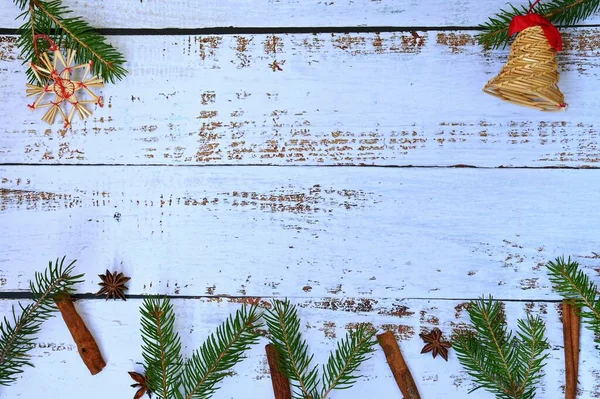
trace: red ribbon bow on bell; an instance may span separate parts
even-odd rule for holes
[[[530,27],[537,26],[541,26],[550,44],[555,50],[560,51],[562,50],[562,38],[558,29],[547,19],[536,13],[529,13],[523,16],[516,16],[513,18],[509,27],[509,35],[511,36]]]

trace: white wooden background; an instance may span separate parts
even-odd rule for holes
[[[67,4],[96,27],[109,29],[109,40],[126,54],[130,75],[123,81],[103,89],[107,106],[69,131],[45,124],[25,107],[25,71],[10,30],[18,27],[16,6],[7,0],[0,5],[0,53],[0,257],[0,315],[5,313],[27,289],[28,280],[51,259],[64,254],[79,261],[77,270],[87,274],[78,307],[98,340],[109,366],[99,375],[91,378],[81,361],[61,319],[49,320],[33,353],[36,368],[27,370],[14,386],[0,388],[0,398],[33,398],[52,386],[60,397],[132,398],[128,370],[140,370],[139,295],[157,293],[172,295],[186,354],[191,352],[245,297],[290,298],[299,306],[309,344],[321,361],[349,325],[363,321],[396,333],[424,399],[464,397],[473,386],[452,352],[449,363],[420,354],[419,331],[437,326],[447,335],[467,320],[464,304],[484,293],[506,300],[510,326],[529,309],[547,320],[550,356],[538,398],[560,398],[564,374],[559,299],[549,284],[543,264],[559,255],[571,255],[596,279],[600,269],[599,222],[600,174],[594,169],[600,159],[599,128],[600,15],[586,20],[587,26],[565,30],[566,49],[560,56],[561,86],[571,107],[565,113],[546,114],[513,106],[481,93],[482,86],[501,68],[508,50],[485,51],[476,44],[472,28],[505,5],[504,1],[297,0],[116,1],[65,0]],[[263,346],[258,345],[214,398],[273,397]],[[332,394],[331,398],[401,398],[380,351],[360,369],[364,376],[352,390]],[[583,330],[579,398],[600,397],[600,363],[591,332]],[[86,295],[97,291],[98,274],[109,267],[132,276],[128,302],[109,302]],[[225,27],[262,28],[261,33],[240,33]],[[485,391],[475,391],[468,398],[491,398]],[[298,26],[308,33],[280,33]]]

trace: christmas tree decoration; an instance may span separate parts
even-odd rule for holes
[[[291,381],[293,398],[327,399],[334,389],[347,389],[353,386],[360,376],[355,374],[361,364],[370,358],[374,346],[377,342],[374,338],[376,331],[368,325],[364,324],[359,325],[337,344],[336,350],[331,353],[326,364],[322,368],[323,373],[320,378],[318,367],[312,364],[314,355],[309,354],[309,347],[300,332],[300,319],[295,308],[288,300],[283,301],[273,300],[271,308],[263,315],[269,330],[271,343],[277,352],[278,370]]]
[[[26,353],[34,348],[35,337],[41,330],[43,322],[54,316],[58,309],[55,301],[56,295],[63,295],[71,293],[75,284],[82,282],[83,274],[73,275],[75,261],[65,266],[64,257],[59,262],[58,258],[55,263],[49,262],[48,268],[43,272],[36,272],[34,280],[30,282],[30,287],[33,298],[33,303],[26,305],[19,304],[21,314],[17,315],[14,305],[12,309],[12,321],[6,316],[0,326],[0,385],[9,385],[16,381],[18,375],[24,371],[25,366],[34,367]]]
[[[482,298],[469,304],[468,313],[472,324],[471,329],[463,329],[458,331],[453,342],[453,347],[461,364],[473,379],[478,388],[483,388],[492,393],[499,399],[531,399],[535,397],[537,384],[544,374],[542,370],[549,353],[545,353],[549,346],[545,334],[545,323],[538,317],[534,317],[528,314],[526,320],[517,320],[518,330],[516,336],[507,330],[507,325],[502,308],[502,304],[490,298]]]
[[[509,44],[512,34],[510,31],[510,24],[515,17],[530,14],[534,7],[537,7],[537,14],[557,26],[572,26],[589,17],[600,10],[600,0],[549,0],[541,2],[537,0],[525,6],[516,7],[511,5],[506,9],[501,10],[493,16],[485,23],[478,27],[483,31],[478,37],[479,41],[484,47],[489,49],[503,48]]]
[[[421,397],[413,377],[405,361],[396,339],[393,333],[388,331],[388,332],[378,335],[377,338],[385,354],[389,366],[400,390],[405,399],[420,399]]]
[[[125,62],[124,56],[111,45],[107,43],[105,38],[88,25],[86,21],[79,17],[72,15],[72,11],[59,0],[12,0],[23,12],[16,18],[26,20],[18,30],[19,38],[17,43],[21,51],[20,57],[28,64],[43,65],[43,52],[54,44],[57,48],[73,50],[75,64],[89,64],[91,71],[91,75],[99,75],[102,80],[112,83],[125,77],[127,72],[123,66]],[[28,72],[29,83],[33,83],[35,78],[33,70]]]
[[[549,21],[540,15],[532,12],[534,2],[527,15],[513,17],[508,32],[510,36],[518,34],[512,45],[508,60],[498,75],[489,81],[484,88],[484,92],[495,96],[512,103],[545,111],[564,111],[567,107],[563,94],[558,87],[559,75],[556,57],[557,51],[562,50],[562,40],[558,29]]]
[[[112,82],[123,79],[127,72],[124,67],[125,57],[111,45],[107,43],[104,37],[95,31],[82,18],[70,16],[71,11],[58,0],[13,0],[23,12],[17,17],[26,20],[18,30],[19,36],[17,44],[21,50],[20,56],[29,67],[27,71],[28,82],[27,87],[27,97],[36,97],[35,101],[27,106],[33,111],[39,108],[49,108],[41,119],[52,125],[59,114],[65,129],[70,128],[76,112],[82,120],[91,115],[91,110],[85,105],[94,105],[103,106],[103,99],[91,90],[104,86],[105,81]],[[61,50],[67,52],[65,57]],[[51,58],[47,52],[53,53]]]
[[[433,328],[430,332],[426,334],[422,333],[419,335],[426,344],[422,349],[421,354],[432,352],[433,359],[439,354],[444,360],[448,361],[448,349],[452,347],[451,343],[446,341],[442,339],[443,333],[437,328]]]
[[[125,284],[130,280],[130,277],[125,277],[123,273],[117,273],[115,270],[112,274],[108,269],[105,274],[100,274],[99,276],[101,280],[99,284],[102,288],[95,294],[99,296],[105,295],[107,300],[111,298],[115,300],[119,298],[126,302],[124,291],[129,289]]]
[[[65,59],[57,45],[49,39],[51,43],[50,50],[53,54],[52,60],[46,51],[41,54],[39,65],[31,63],[30,67],[38,83],[34,85],[27,83],[27,97],[36,96],[35,102],[27,106],[33,111],[39,108],[49,108],[41,120],[53,125],[58,113],[62,117],[64,128],[70,128],[76,111],[82,120],[91,115],[91,111],[85,105],[92,104],[103,107],[103,98],[95,94],[91,89],[103,87],[104,83],[101,78],[89,75],[92,64],[91,60],[85,64],[73,65],[76,53],[72,50],[68,50]],[[77,72],[81,73],[79,79],[75,79]],[[86,94],[90,99],[83,99]]]
[[[151,392],[159,399],[183,398],[182,399],[210,398],[218,388],[218,384],[231,372],[231,368],[244,359],[244,355],[250,346],[258,342],[259,336],[257,329],[261,326],[256,306],[244,306],[217,328],[216,332],[210,335],[200,348],[186,361],[181,354],[181,341],[175,329],[175,313],[168,298],[145,298],[141,307],[141,331],[143,342],[142,351],[146,373],[146,391]]]
[[[98,374],[106,365],[97,343],[74,306],[72,298],[68,294],[60,293],[55,300],[57,306],[60,311],[65,322],[73,338],[78,350],[79,354],[92,375]]]

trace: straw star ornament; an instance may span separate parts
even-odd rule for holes
[[[103,97],[96,95],[91,89],[105,86],[103,80],[99,77],[90,74],[92,62],[83,64],[73,65],[76,54],[74,50],[68,49],[66,59],[58,47],[52,42],[49,49],[53,54],[52,60],[46,51],[40,55],[40,65],[31,63],[30,67],[39,84],[27,84],[27,97],[37,96],[36,100],[27,106],[33,111],[39,108],[49,108],[41,119],[52,125],[55,121],[57,114],[61,116],[65,129],[71,127],[71,123],[76,112],[82,120],[91,115],[92,111],[87,108],[86,104],[94,104],[103,107]],[[80,79],[73,79],[77,75],[81,75]]]

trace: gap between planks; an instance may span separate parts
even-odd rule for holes
[[[476,26],[467,27],[453,26],[440,26],[436,27],[420,26],[353,26],[319,27],[303,26],[305,27],[221,27],[199,28],[111,28],[97,29],[98,32],[107,36],[162,36],[213,35],[269,34],[289,34],[352,33],[367,33],[402,32],[425,31],[482,31],[482,29]],[[0,34],[5,35],[17,35],[19,30],[12,28],[0,28]],[[575,25],[572,27],[600,27],[600,25]]]
[[[242,167],[295,168],[299,167],[306,168],[367,168],[400,169],[469,169],[492,170],[507,169],[522,170],[545,170],[549,169],[584,170],[593,170],[600,169],[600,166],[592,166],[588,165],[574,166],[563,165],[553,166],[480,166],[463,164],[449,165],[346,165],[342,164],[320,165],[306,164],[308,165],[264,164],[196,164],[192,165],[180,164],[158,164],[108,163],[54,163],[50,164],[28,163],[0,163],[0,167],[86,167],[188,167],[192,168],[199,167]]]
[[[307,34],[338,33],[342,34],[347,33],[380,33],[409,32],[420,31],[424,32],[435,31],[449,32],[456,31],[471,31],[482,32],[483,28],[476,26],[359,26],[347,26],[319,27],[304,26],[300,27],[221,27],[199,28],[109,28],[97,29],[97,31],[103,35],[110,36],[162,36],[213,35],[221,35],[225,36],[232,35],[255,34]],[[559,26],[559,28],[599,28],[600,24]],[[0,28],[0,35],[17,35],[19,30],[12,28]]]
[[[142,299],[150,297],[162,297],[177,300],[223,300],[242,301],[255,298],[268,300],[285,298],[289,299],[300,300],[314,299],[317,297],[305,296],[293,296],[275,295],[256,297],[252,296],[218,295],[213,296],[205,295],[142,294],[132,294],[127,296],[128,299]],[[463,302],[475,300],[480,298],[453,298],[433,297],[429,298],[425,297],[404,297],[400,298],[384,297],[367,297],[382,300],[407,301],[432,301]],[[10,291],[8,292],[0,292],[0,300],[34,300],[33,296],[30,292],[16,291]],[[562,303],[562,299],[553,299],[531,298],[522,299],[508,298],[495,298],[493,299],[500,302],[523,303],[537,302],[542,303]],[[73,294],[72,297],[77,300],[100,300],[105,301],[104,297],[98,296],[93,293],[83,293],[81,294]],[[330,298],[341,299],[346,297],[332,297]]]

